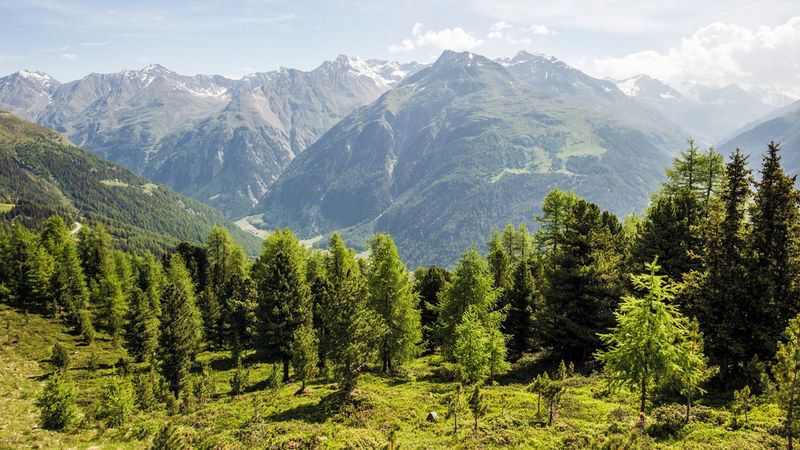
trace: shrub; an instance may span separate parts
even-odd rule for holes
[[[646,429],[648,435],[658,438],[663,438],[674,437],[682,430],[685,425],[685,406],[677,404],[671,404],[655,408],[652,412],[653,422],[648,425]]]
[[[47,384],[43,392],[37,401],[37,405],[40,409],[40,422],[42,427],[46,429],[59,430],[67,428],[75,422],[77,416],[77,412],[74,400],[74,389],[67,379],[56,373],[49,377]]]
[[[122,425],[127,422],[132,414],[135,402],[133,391],[128,381],[118,377],[112,377],[101,396],[97,411],[97,419],[104,419],[107,425],[111,427],[116,427]]]
[[[202,365],[201,373],[195,376],[193,384],[193,393],[195,398],[198,403],[203,403],[208,399],[212,397],[215,393],[214,385],[211,376],[210,370],[207,364]]]
[[[52,348],[50,360],[55,369],[61,372],[65,372],[68,367],[70,363],[71,358],[68,351],[64,346],[57,342]]]
[[[183,428],[178,428],[168,423],[163,426],[159,432],[154,438],[151,449],[156,450],[187,450],[192,448],[192,437],[187,430]]]
[[[150,411],[157,407],[160,396],[159,387],[160,389],[159,376],[152,365],[148,374],[139,374],[134,379],[134,387],[136,399],[136,403],[141,411]]]
[[[244,368],[242,365],[241,360],[239,360],[234,371],[232,378],[230,379],[231,391],[231,395],[236,396],[243,394],[249,383],[249,369]]]

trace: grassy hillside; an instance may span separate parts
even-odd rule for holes
[[[6,112],[0,112],[0,217],[7,220],[19,218],[33,224],[53,214],[61,214],[73,220],[104,224],[117,237],[124,247],[155,250],[184,241],[203,241],[214,226],[223,226],[252,254],[258,251],[260,240],[238,228],[218,211],[174,192],[166,187],[151,183],[118,165],[72,146],[58,134],[37,125],[21,120]]]
[[[334,385],[322,380],[311,384],[309,393],[295,396],[300,384],[292,382],[275,391],[265,388],[269,365],[252,364],[248,392],[236,398],[227,395],[232,372],[227,353],[202,352],[198,359],[210,364],[216,394],[203,404],[194,403],[183,412],[170,416],[163,410],[147,413],[137,412],[126,426],[110,429],[91,416],[102,388],[115,372],[113,366],[124,353],[113,349],[104,335],[89,347],[84,345],[61,324],[34,314],[26,314],[0,305],[0,399],[0,448],[145,448],[167,421],[192,440],[194,448],[384,448],[393,430],[399,448],[699,448],[781,448],[785,440],[777,434],[780,412],[774,404],[754,398],[747,425],[740,415],[736,426],[729,401],[709,395],[697,406],[691,423],[681,426],[682,406],[665,399],[648,413],[643,431],[638,425],[636,395],[628,392],[609,393],[599,375],[575,375],[570,377],[554,425],[548,428],[536,414],[537,397],[526,389],[533,376],[544,368],[532,358],[516,366],[508,376],[484,390],[490,408],[474,434],[465,394],[459,432],[453,436],[453,421],[446,418],[448,396],[454,389],[454,383],[442,380],[439,356],[425,357],[414,361],[401,378],[368,373],[361,378],[353,403],[341,405]],[[35,401],[52,369],[48,361],[51,346],[58,341],[67,346],[73,360],[66,374],[78,388],[78,404],[82,420],[78,428],[63,433],[39,429]],[[98,369],[90,370],[87,364],[93,353],[98,361]],[[431,410],[440,416],[438,423],[425,420]],[[132,365],[134,373],[145,371],[144,365]]]

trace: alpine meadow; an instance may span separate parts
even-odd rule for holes
[[[794,5],[779,0],[646,3],[623,0],[568,0],[541,5],[518,0],[268,1],[134,3],[117,1],[22,2],[0,0],[0,75],[0,127],[0,448],[129,449],[794,449],[800,436],[800,18]]]

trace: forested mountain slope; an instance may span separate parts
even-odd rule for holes
[[[105,224],[125,247],[153,250],[176,244],[181,241],[202,241],[214,226],[223,226],[253,254],[260,248],[258,239],[242,231],[215,209],[185,197],[164,186],[151,183],[124,168],[74,146],[57,133],[18,118],[7,112],[0,112],[0,197],[4,220],[17,219],[35,223],[53,214],[65,215],[73,220]]]

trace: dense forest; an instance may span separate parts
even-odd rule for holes
[[[374,235],[363,258],[335,234],[324,251],[304,247],[290,229],[277,229],[264,240],[259,257],[251,260],[224,228],[214,228],[203,245],[184,242],[160,254],[127,252],[100,224],[71,233],[62,216],[52,215],[37,232],[19,223],[5,223],[0,234],[0,301],[7,345],[0,362],[38,360],[44,369],[30,396],[40,428],[59,432],[59,441],[78,446],[96,442],[134,447],[171,448],[481,448],[505,446],[559,448],[696,447],[791,447],[796,436],[800,374],[800,261],[799,196],[794,179],[782,170],[779,145],[770,142],[755,174],[747,157],[737,150],[726,159],[712,149],[701,151],[691,141],[672,166],[643,216],[619,218],[570,192],[554,190],[545,197],[535,233],[511,224],[491,235],[485,255],[472,245],[452,268],[429,266],[410,271],[400,258],[391,235]],[[7,446],[28,442],[24,433],[9,425]]]

